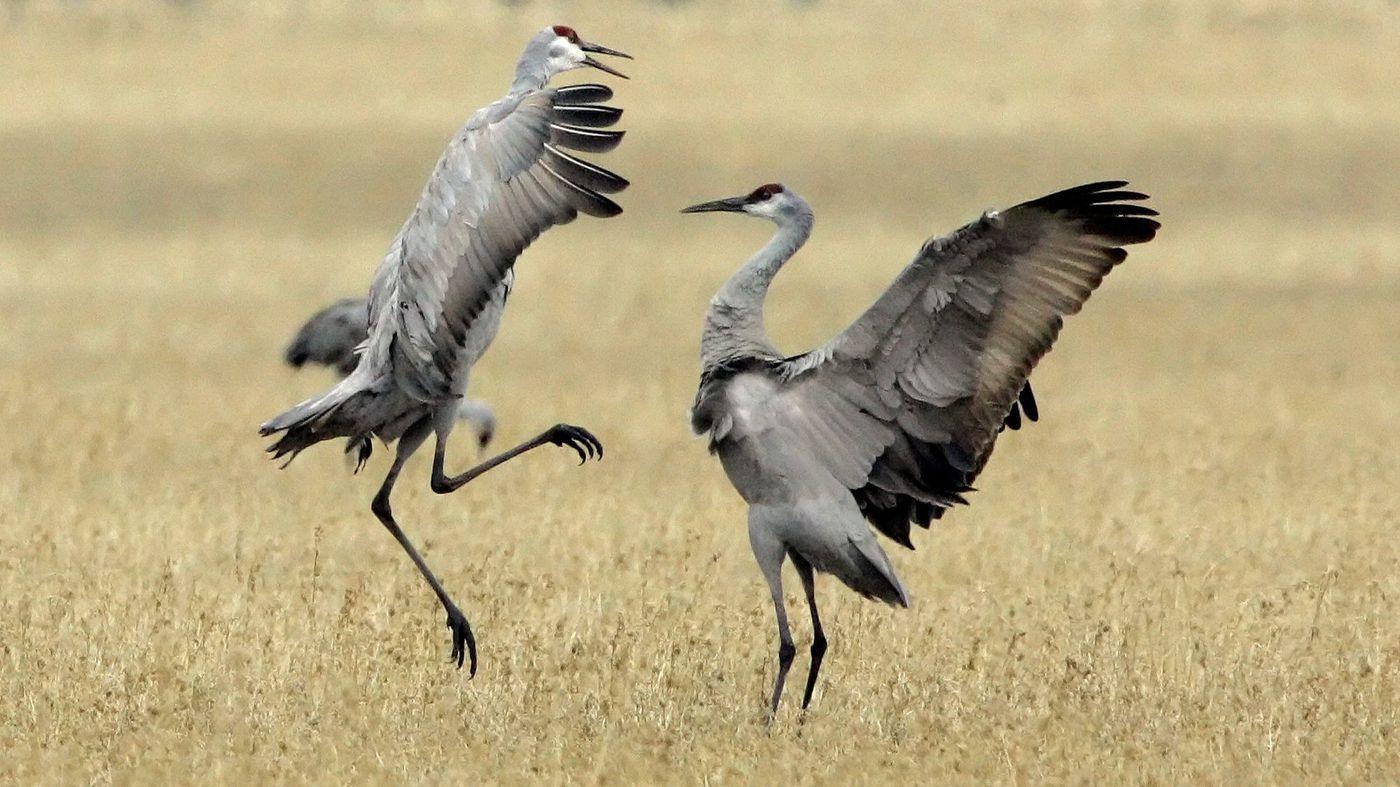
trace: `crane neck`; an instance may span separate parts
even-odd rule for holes
[[[518,60],[510,90],[510,94],[514,95],[543,89],[558,72],[549,55],[549,45],[555,35],[547,27],[529,41]]]
[[[708,368],[724,362],[746,357],[777,359],[781,356],[768,338],[763,322],[763,307],[770,284],[784,264],[804,245],[811,233],[814,217],[810,209],[804,204],[777,218],[778,228],[769,241],[728,279],[712,300],[707,314],[701,344],[702,363]]]
[[[518,65],[509,93],[513,96],[543,89],[554,75],[547,70],[542,63],[528,63],[523,59]]]

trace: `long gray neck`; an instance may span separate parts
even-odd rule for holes
[[[541,89],[550,81],[556,73],[548,68],[548,45],[554,39],[550,31],[545,30],[535,36],[526,46],[517,64],[513,81],[510,90],[511,95]]]
[[[746,357],[753,357],[777,359],[782,357],[768,338],[764,328],[763,307],[769,286],[779,270],[809,238],[814,220],[811,211],[803,205],[798,210],[779,219],[779,227],[768,243],[729,278],[712,300],[706,316],[701,343],[701,360],[706,369],[729,360]]]
[[[547,71],[543,63],[539,62],[530,63],[523,58],[517,67],[514,79],[509,91],[512,95],[542,89],[554,75]]]

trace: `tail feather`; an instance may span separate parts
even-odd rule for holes
[[[853,589],[865,596],[890,604],[908,608],[910,601],[907,592],[898,578],[887,556],[873,535],[867,530],[863,537],[848,537],[849,546],[848,557],[861,568],[854,576],[841,578]]]
[[[369,435],[350,437],[344,450],[348,460],[352,463],[352,472],[357,475],[367,463],[373,452],[373,444]]]
[[[262,425],[259,431],[264,438],[279,433],[284,434],[266,449],[273,459],[287,458],[283,468],[292,461],[304,449],[319,442],[336,437],[354,435],[354,430],[334,417],[345,403],[361,391],[359,387],[349,377],[323,394],[307,400],[287,410]]]

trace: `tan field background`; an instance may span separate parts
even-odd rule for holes
[[[0,463],[0,777],[9,782],[276,781],[581,782],[1389,782],[1400,775],[1400,9],[1392,2],[702,3],[557,2],[507,7],[479,2],[34,3],[5,4],[0,39]],[[1122,177],[1154,195],[1165,229],[1108,280],[1034,375],[1043,421],[1004,438],[972,502],[892,556],[916,600],[908,612],[866,603],[828,579],[818,585],[832,646],[814,708],[796,712],[809,632],[795,576],[788,585],[800,651],[787,704],[771,728],[762,722],[776,646],[770,606],[748,549],[742,505],[687,424],[701,317],[711,292],[767,236],[765,226],[733,216],[680,217],[677,208],[781,179],[816,205],[817,234],[772,291],[769,329],[793,352],[821,341],[859,313],[923,241],[995,207],[1089,180]],[[443,499],[427,490],[427,456],[408,466],[397,511],[475,624],[483,660],[475,681],[449,667],[441,610],[367,506],[387,463],[382,451],[358,478],[327,445],[280,472],[262,456],[257,424],[330,381],[330,374],[288,371],[278,355],[297,322],[330,299],[361,292],[446,139],[474,108],[502,94],[523,41],[551,22],[637,55],[616,98],[630,136],[605,164],[632,178],[621,218],[560,227],[528,250],[500,337],[475,374],[474,393],[496,404],[504,446],[562,419],[593,428],[608,446],[605,462],[577,468],[561,450],[536,452]],[[448,464],[465,467],[474,452],[459,439]]]

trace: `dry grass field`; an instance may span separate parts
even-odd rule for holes
[[[928,782],[1392,782],[1400,778],[1400,32],[1400,8],[1389,2],[820,3],[424,2],[35,3],[0,10],[0,421],[0,779],[9,782]],[[770,607],[747,544],[742,505],[685,421],[697,373],[698,324],[709,296],[768,230],[733,217],[680,217],[678,207],[781,179],[816,205],[817,234],[773,289],[769,329],[794,352],[823,339],[858,314],[924,240],[993,207],[1102,177],[1124,177],[1153,195],[1165,228],[1109,279],[1035,374],[1043,421],[1004,438],[972,501],[893,557],[916,602],[903,612],[864,602],[828,579],[818,585],[833,645],[813,710],[762,723],[776,648]],[[556,229],[526,253],[500,338],[476,372],[473,392],[495,403],[507,444],[562,419],[590,426],[607,443],[607,460],[579,469],[560,451],[532,454],[443,499],[428,491],[426,456],[410,464],[396,508],[475,624],[483,656],[475,681],[447,666],[448,638],[435,600],[366,508],[387,460],[351,477],[335,447],[311,451],[281,473],[263,457],[256,424],[330,380],[284,369],[278,355],[296,322],[325,301],[362,290],[447,137],[473,108],[500,95],[524,39],[555,21],[638,56],[618,94],[630,135],[607,164],[633,179],[622,218]],[[808,632],[796,581],[790,583],[801,678]],[[464,439],[449,464],[472,459]]]

